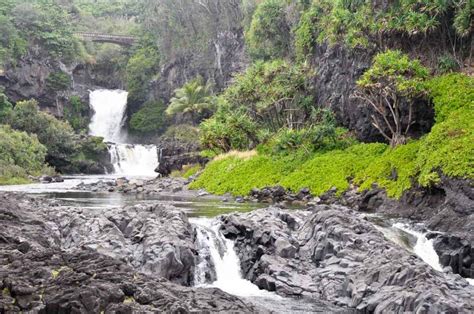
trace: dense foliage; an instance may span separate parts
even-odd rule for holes
[[[44,162],[45,162],[46,148],[40,143],[35,135],[29,136],[27,133],[13,130],[8,126],[4,125],[0,125],[0,184],[8,184],[23,183],[27,181],[27,175],[36,175],[41,174],[45,167]]]
[[[131,131],[136,133],[143,134],[157,133],[163,130],[166,125],[166,120],[165,107],[161,101],[147,101],[141,108],[140,110],[133,114],[129,123]]]
[[[189,113],[191,122],[198,122],[207,117],[214,111],[216,100],[212,93],[211,85],[209,83],[205,83],[201,77],[198,77],[188,82],[181,87],[175,90],[175,94],[173,98],[171,98],[168,108],[166,109],[166,113],[171,116],[178,114],[188,115]]]
[[[76,132],[86,132],[88,127],[89,121],[89,106],[82,101],[79,96],[71,96],[67,105],[64,109],[64,116],[71,126]]]
[[[4,0],[0,5],[0,25],[1,31],[0,44],[0,63],[5,63],[13,61],[26,53],[28,46],[39,45],[52,57],[70,61],[82,57],[81,54],[80,44],[73,34],[72,18],[66,8],[51,0],[30,1],[24,0]]]
[[[200,126],[200,139],[203,146],[216,152],[225,152],[234,149],[246,150],[253,147],[258,143],[257,134],[257,125],[252,120],[246,112],[241,109],[232,109],[226,102],[219,105],[217,112],[213,116],[213,117],[202,122]]]
[[[3,93],[0,93],[0,124],[5,123],[7,120],[13,108],[13,105]]]
[[[257,62],[248,68],[246,72],[236,77],[233,84],[224,92],[223,97],[230,105],[233,108],[241,108],[245,110],[252,119],[273,132],[278,131],[281,127],[296,128],[300,128],[310,121],[309,117],[314,110],[310,88],[306,84],[306,79],[309,74],[309,70],[303,66],[298,65],[294,65],[282,60],[274,60],[267,62]]]
[[[412,120],[413,114],[413,108],[415,100],[426,98],[426,87],[424,83],[429,74],[429,70],[425,67],[417,60],[410,60],[408,56],[398,51],[387,50],[389,51],[375,55],[371,68],[366,71],[357,82],[359,89],[354,95],[362,99],[366,105],[372,109],[372,124],[384,137],[393,146],[406,143],[406,136],[411,126],[415,122]]]
[[[17,103],[10,116],[9,123],[14,129],[24,131],[30,134],[36,134],[39,140],[47,149],[47,161],[53,164],[58,163],[69,158],[74,151],[74,133],[69,124],[58,120],[49,114],[40,111],[36,100],[30,100]]]
[[[438,117],[443,114],[447,117],[439,121],[427,135],[418,140],[392,148],[380,143],[367,144],[343,141],[340,146],[330,150],[316,149],[314,153],[309,154],[305,149],[300,147],[289,154],[277,154],[273,151],[262,150],[257,154],[234,153],[218,157],[208,165],[200,176],[190,187],[197,188],[206,188],[209,192],[220,193],[230,192],[237,195],[247,195],[253,187],[260,188],[279,184],[295,192],[302,188],[309,188],[313,194],[320,195],[332,189],[339,195],[349,188],[351,184],[356,184],[362,190],[369,189],[375,184],[385,189],[390,197],[398,197],[416,184],[427,187],[438,184],[441,180],[440,173],[452,177],[474,179],[474,139],[473,124],[474,118],[473,95],[456,92],[458,85],[445,83],[450,80],[462,81],[467,86],[473,82],[473,78],[457,74],[452,74],[433,79],[426,84],[430,87]],[[292,139],[286,139],[283,143],[292,144]],[[284,150],[291,149],[285,145]],[[451,109],[448,104],[454,104]]]
[[[392,34],[403,34],[407,36],[415,36],[419,34],[426,34],[447,26],[452,29],[455,36],[466,37],[472,33],[472,19],[474,7],[471,1],[425,1],[405,0],[399,1],[395,4],[383,4],[372,1],[348,0],[335,1],[329,0],[314,0],[309,9],[304,12],[296,32],[296,48],[301,57],[311,52],[315,44],[327,41],[331,43],[342,42],[351,47],[364,47],[377,41],[381,35]]]
[[[435,108],[437,122],[441,122],[449,116],[451,112],[461,108],[464,108],[468,110],[474,110],[474,79],[471,77],[464,74],[456,73],[452,73],[452,74],[436,77],[431,80],[426,84],[432,97]]]
[[[251,24],[246,36],[249,52],[255,58],[267,59],[284,57],[290,50],[291,40],[290,29],[286,20],[286,2],[283,0],[265,0],[258,6],[253,16]]]

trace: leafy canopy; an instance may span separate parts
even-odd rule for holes
[[[183,85],[182,87],[175,90],[175,97],[172,98],[166,112],[170,116],[180,113],[184,114],[189,113],[192,117],[194,122],[195,119],[199,120],[204,116],[213,111],[215,107],[215,97],[212,95],[211,84],[204,84],[203,79],[198,77]]]
[[[140,133],[142,134],[155,133],[159,132],[163,130],[166,124],[166,120],[165,107],[161,101],[149,101],[144,104],[140,110],[133,114],[130,120],[130,131]]]

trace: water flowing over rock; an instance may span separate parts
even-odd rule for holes
[[[127,105],[127,92],[120,90],[97,90],[90,93],[90,103],[94,113],[89,128],[91,135],[104,137],[104,140],[109,142],[109,151],[114,169],[114,173],[122,175],[143,176],[155,176],[154,170],[158,167],[158,152],[155,145],[126,144],[127,140],[127,135],[123,129]]]
[[[453,312],[474,312],[474,288],[459,276],[437,272],[416,256],[386,240],[381,232],[377,231],[373,225],[360,217],[357,213],[342,206],[322,206],[315,207],[313,211],[294,211],[284,210],[274,207],[245,214],[234,214],[222,217],[222,231],[227,237],[235,240],[235,246],[241,261],[242,270],[245,276],[260,287],[282,295],[314,298],[329,301],[335,304],[362,312],[428,312],[432,313]]]
[[[255,312],[254,308],[241,300],[218,289],[191,288],[174,284],[165,278],[181,283],[188,283],[194,261],[192,229],[184,214],[173,209],[149,206],[112,210],[102,213],[60,206],[56,203],[18,195],[2,193],[0,197],[0,285],[3,292],[0,296],[0,308],[7,312],[30,311],[44,313],[62,313],[79,312],[84,313],[115,312],[127,313],[168,312]]]

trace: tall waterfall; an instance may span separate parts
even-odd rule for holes
[[[120,90],[96,90],[90,92],[90,106],[95,111],[88,129],[91,135],[104,137],[105,141],[110,142],[109,151],[114,169],[116,174],[132,176],[153,176],[155,170],[158,165],[158,156],[156,146],[150,145],[126,144],[127,136],[122,130],[124,122],[127,102],[127,92]]]
[[[243,297],[263,297],[275,299],[281,298],[275,294],[260,289],[255,285],[249,281],[242,278],[239,259],[234,249],[234,245],[233,241],[226,239],[218,229],[218,225],[213,223],[213,220],[206,218],[196,218],[190,220],[196,228],[197,239],[199,246],[199,254],[201,259],[195,270],[195,286],[207,286],[216,287],[231,294]],[[209,270],[212,266],[215,272],[214,277],[208,274]]]

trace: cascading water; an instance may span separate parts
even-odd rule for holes
[[[104,137],[105,141],[110,142],[109,151],[114,169],[116,174],[134,176],[153,176],[155,170],[158,165],[158,155],[156,146],[150,145],[126,144],[126,135],[122,130],[126,109],[128,92],[120,90],[98,90],[90,92],[90,104],[94,112],[89,128],[91,135]]]
[[[439,261],[439,257],[434,249],[433,244],[433,240],[428,240],[423,233],[416,231],[410,228],[406,225],[402,223],[396,223],[392,226],[409,234],[410,234],[416,238],[416,243],[413,248],[413,252],[417,255],[434,269],[438,271],[443,271],[442,267]]]
[[[261,290],[255,285],[249,281],[242,278],[239,259],[234,249],[234,245],[233,241],[226,239],[218,229],[218,224],[213,223],[213,220],[205,218],[198,218],[189,220],[196,226],[197,239],[199,246],[200,263],[196,266],[195,277],[195,286],[216,287],[231,294],[243,297],[260,297],[276,299],[282,299],[278,296],[265,290]]]
[[[123,120],[126,109],[128,92],[120,90],[97,90],[90,92],[90,104],[94,112],[89,128],[90,134],[94,136],[99,136],[103,137],[105,141],[116,143],[122,143],[124,139],[124,136],[122,132]]]

